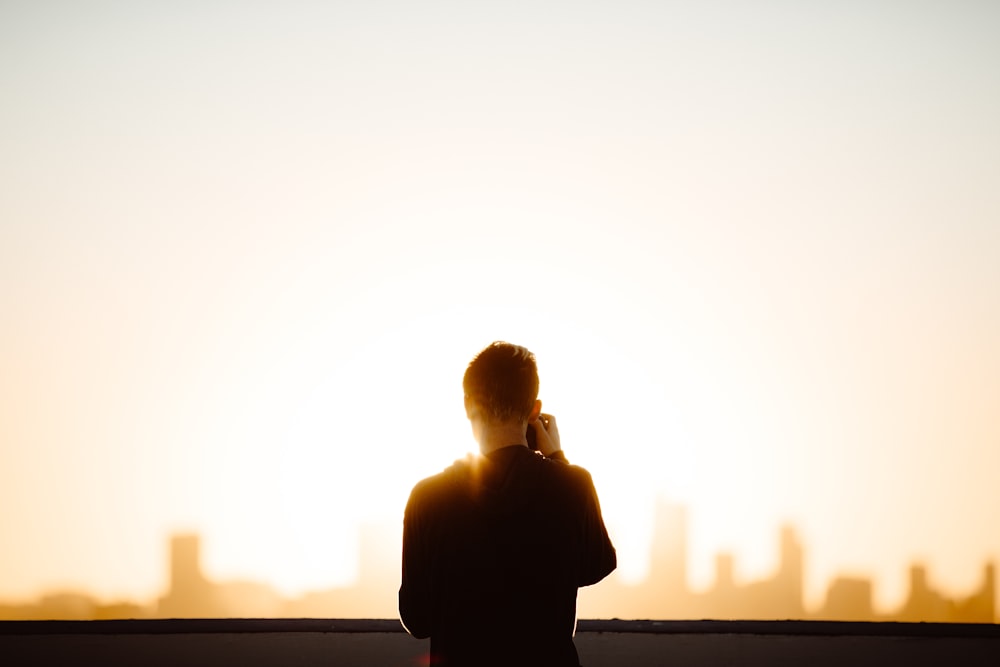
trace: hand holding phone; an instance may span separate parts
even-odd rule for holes
[[[538,416],[537,420],[528,424],[526,435],[529,448],[535,451],[539,451],[546,456],[550,456],[561,449],[560,440],[555,418],[553,415],[543,413]]]

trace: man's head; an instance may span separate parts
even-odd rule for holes
[[[524,347],[498,341],[493,343],[480,352],[470,363],[463,378],[463,386],[467,411],[477,409],[485,420],[494,423],[527,422],[537,414],[537,401],[539,382],[534,355]]]

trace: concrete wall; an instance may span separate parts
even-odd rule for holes
[[[427,641],[416,641],[401,631],[397,621],[256,620],[63,622],[0,622],[0,655],[5,665],[200,666],[237,665],[251,667],[323,665],[426,666]],[[895,624],[780,622],[663,622],[581,621],[576,641],[584,667],[609,667],[761,665],[861,666],[1000,665],[1000,625]]]

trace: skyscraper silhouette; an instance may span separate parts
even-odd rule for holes
[[[169,589],[159,602],[157,614],[163,617],[189,617],[206,616],[213,608],[212,599],[212,587],[201,571],[200,560],[200,536],[192,534],[174,535],[170,541]]]

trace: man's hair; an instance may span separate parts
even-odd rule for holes
[[[515,420],[527,420],[538,394],[539,381],[534,355],[526,348],[497,340],[483,350],[469,363],[463,378],[463,387],[465,396],[472,399],[490,420],[500,422]]]

